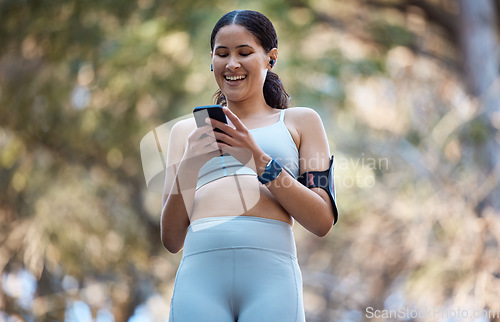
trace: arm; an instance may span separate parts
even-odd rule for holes
[[[309,189],[301,184],[286,171],[282,171],[279,178],[265,185],[286,211],[308,230],[319,236],[324,236],[331,230],[334,219],[333,208],[327,193],[321,188]],[[299,159],[300,172],[326,170],[329,165],[329,149],[326,135],[320,117],[314,110],[305,108],[296,108],[293,117],[288,112],[287,119],[291,117],[291,121],[297,130],[300,138]],[[256,144],[248,130],[232,112],[225,107],[224,111],[235,127],[233,128],[216,121],[211,122],[227,134],[216,133],[216,138],[226,143],[219,144],[221,149],[230,151],[235,147],[241,147],[251,151],[256,164],[257,175],[261,175],[271,158]]]
[[[163,244],[166,249],[173,253],[179,252],[183,247],[185,237],[187,233],[187,229],[190,223],[189,217],[193,207],[194,198],[199,170],[206,161],[214,156],[219,152],[214,139],[212,128],[208,126],[196,129],[193,120],[186,120],[178,123],[173,127],[170,136],[167,156],[163,203],[160,226],[161,230],[161,239]],[[202,134],[208,135],[201,139]]]
[[[322,237],[326,235],[331,230],[334,220],[334,214],[332,205],[328,195],[322,188],[314,188],[310,189],[302,185],[286,171],[282,171],[279,177],[275,180],[265,185],[285,209],[292,216],[304,227],[316,235]],[[321,171],[329,168],[330,155],[328,143],[322,122],[318,114],[313,109],[297,108],[292,118],[291,112],[287,114],[287,118],[291,121],[297,130],[300,138],[299,155],[299,162],[300,174],[309,171]]]

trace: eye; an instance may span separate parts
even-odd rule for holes
[[[239,51],[239,55],[245,57],[250,55],[254,52],[253,51],[246,49],[248,50],[243,50]]]
[[[217,56],[223,58],[223,57],[227,57],[229,54],[228,50],[227,50],[223,48],[218,48],[220,49],[216,49],[215,54]]]

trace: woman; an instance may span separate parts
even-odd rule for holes
[[[212,31],[211,42],[212,71],[220,90],[215,95],[217,103],[223,105],[228,124],[206,118],[207,125],[197,128],[193,118],[176,123],[171,132],[167,161],[168,166],[161,222],[162,243],[170,252],[175,253],[183,249],[183,256],[177,273],[171,305],[170,321],[249,321],[305,321],[302,297],[302,278],[297,262],[295,244],[291,227],[294,219],[317,236],[325,236],[331,229],[337,218],[333,189],[314,183],[329,178],[332,187],[331,166],[328,143],[320,117],[311,108],[288,108],[289,97],[277,75],[271,72],[278,60],[277,37],[272,23],[261,13],[246,10],[229,12],[219,20]],[[308,173],[301,184],[297,179],[298,173]],[[214,127],[223,132],[213,132]]]

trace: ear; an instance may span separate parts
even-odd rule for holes
[[[278,49],[276,48],[274,48],[270,50],[268,54],[268,61],[272,59],[276,62],[275,63],[277,62],[278,53]],[[270,65],[269,64],[268,69],[272,69]],[[274,66],[276,66],[275,64]]]
[[[213,59],[213,52],[211,50],[210,53],[211,59]]]

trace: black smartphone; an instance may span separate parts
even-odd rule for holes
[[[207,117],[217,120],[223,123],[227,123],[226,115],[224,113],[221,105],[207,105],[205,106],[198,106],[194,108],[193,112],[197,127],[201,127],[207,125],[205,121]],[[222,132],[219,128],[215,128],[214,131]]]

